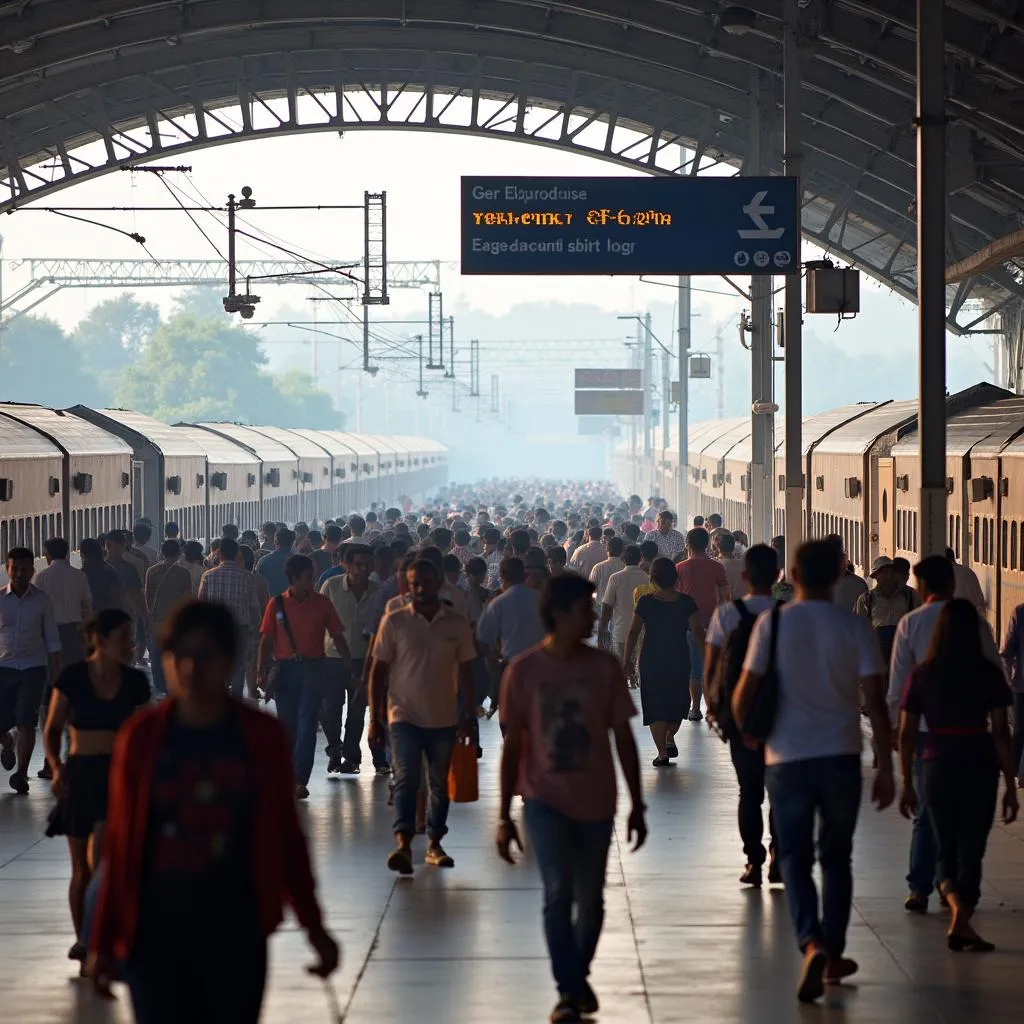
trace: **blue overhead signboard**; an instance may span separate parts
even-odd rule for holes
[[[552,275],[677,274],[705,275],[734,274],[786,274],[799,271],[795,265],[799,210],[795,179],[782,177],[463,177],[461,186],[462,274]]]

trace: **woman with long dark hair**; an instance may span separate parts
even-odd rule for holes
[[[677,573],[675,564],[669,558],[656,558],[652,564],[650,578],[656,590],[639,598],[624,648],[624,663],[629,666],[642,629],[644,636],[639,661],[640,690],[644,724],[649,727],[657,749],[653,767],[667,767],[678,753],[674,738],[690,707],[689,681],[690,677],[690,659],[687,631],[691,631],[703,650],[704,634],[697,605],[692,597],[676,590]]]
[[[927,657],[914,671],[903,696],[899,738],[903,784],[899,810],[909,818],[923,797],[935,835],[937,870],[941,890],[953,912],[947,939],[950,951],[988,952],[995,948],[972,928],[971,919],[980,896],[983,857],[995,814],[1000,772],[1006,782],[1001,811],[1005,823],[1013,822],[1019,812],[1007,711],[1012,697],[1001,669],[982,654],[980,617],[970,602],[958,598],[943,605]],[[913,770],[915,747],[922,717],[927,730],[923,752],[923,795],[915,793]]]
[[[58,801],[48,834],[66,834],[73,866],[68,897],[77,940],[69,952],[70,959],[85,961],[86,951],[81,942],[85,893],[102,844],[102,830],[107,814],[108,777],[115,735],[124,722],[151,699],[149,683],[144,673],[130,667],[134,650],[132,619],[126,612],[114,607],[99,612],[83,625],[87,660],[65,667],[54,684],[44,734],[46,758],[52,772],[52,786]],[[69,735],[67,761],[61,760],[65,728]]]
[[[337,966],[340,950],[323,925],[305,838],[297,816],[291,747],[280,722],[230,696],[229,685],[238,653],[236,624],[228,608],[213,603],[187,602],[163,622],[160,645],[170,698],[134,718],[117,740],[110,775],[110,803],[104,858],[104,877],[90,939],[91,972],[96,990],[107,996],[117,963],[123,964],[138,1024],[169,1024],[218,1020],[255,1024],[260,1014],[267,968],[267,938],[282,922],[284,904],[292,906],[319,959],[311,971],[326,978]]]

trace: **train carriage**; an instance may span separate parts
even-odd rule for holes
[[[310,524],[330,517],[333,513],[331,487],[331,456],[321,443],[312,439],[303,432],[282,428],[254,425],[252,429],[281,444],[294,453],[297,463],[294,471],[298,497],[298,519]]]
[[[48,535],[61,536],[64,531],[61,486],[64,457],[58,446],[30,426],[4,415],[0,420],[0,558],[5,564],[9,550],[15,547],[29,547],[38,558],[42,555],[42,544]]]
[[[203,450],[207,459],[207,477],[206,496],[208,529],[203,537],[218,533],[225,524],[233,524],[241,530],[259,530],[262,521],[259,484],[261,469],[261,461],[249,448],[231,439],[190,424],[176,424],[175,429],[181,431]]]
[[[84,537],[96,537],[112,528],[129,529],[132,524],[132,449],[125,441],[90,422],[69,412],[39,406],[8,403],[0,406],[0,411],[6,417],[23,423],[46,437],[62,453],[62,466],[58,484],[48,480],[47,487],[59,495],[60,509],[56,521],[49,519],[42,521],[42,540],[49,535],[65,536],[74,551]]]
[[[130,446],[133,454],[132,473],[133,519],[147,518],[155,525],[158,538],[165,522],[178,522],[183,536],[201,538],[206,533],[206,454],[195,442],[176,429],[151,417],[128,410],[110,409],[94,410],[84,406],[75,406],[69,411],[118,437]]]

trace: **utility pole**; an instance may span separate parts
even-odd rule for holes
[[[248,287],[245,294],[238,294],[236,284],[237,271],[236,262],[236,210],[241,209],[249,210],[256,208],[256,203],[252,196],[252,189],[246,185],[241,189],[242,199],[237,201],[233,193],[228,195],[227,207],[228,223],[228,295],[222,300],[224,309],[229,314],[237,312],[245,319],[253,318],[255,304],[260,301],[260,296],[248,294]]]
[[[666,458],[670,443],[669,408],[671,383],[670,378],[671,369],[670,364],[670,353],[663,350],[661,354],[662,374],[661,389],[662,459]]]
[[[678,320],[678,361],[679,385],[677,456],[678,472],[677,514],[679,528],[685,532],[688,521],[688,497],[689,478],[688,455],[688,364],[691,336],[691,278],[685,274],[678,277],[677,316]]]
[[[946,203],[945,193],[944,4],[917,0],[917,260],[919,347],[919,421],[921,461],[921,553],[925,556],[944,553],[947,544],[945,519],[947,511],[945,398],[946,370],[945,329],[945,259]]]
[[[804,536],[803,509],[804,490],[802,450],[802,307],[801,296],[802,244],[801,226],[798,222],[794,246],[794,264],[785,280],[785,418],[786,537],[787,557],[791,561]],[[783,35],[784,79],[784,174],[796,179],[799,219],[802,193],[801,104],[801,64],[799,38],[800,0],[784,0]]]
[[[773,278],[769,275],[751,275],[751,426],[752,458],[749,488],[751,507],[751,541],[769,542],[774,532],[774,414],[774,341],[772,329],[772,304]],[[771,96],[772,83],[766,71],[752,67],[748,166],[746,173],[753,175],[763,174],[769,164],[766,148],[771,135],[768,121],[774,117],[775,106]]]
[[[425,390],[424,383],[423,334],[416,335],[418,346],[418,359],[419,385],[416,394],[418,398],[426,398],[429,393]]]
[[[651,341],[650,316],[648,313],[642,323],[638,324],[638,342],[642,344],[644,404],[644,446],[645,464],[649,465],[653,450],[651,417],[653,405],[652,343]],[[639,327],[644,331],[640,336]]]

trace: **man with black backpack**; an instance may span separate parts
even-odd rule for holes
[[[893,802],[895,790],[891,754],[891,728],[883,690],[884,667],[877,641],[867,621],[833,603],[833,592],[841,571],[835,548],[829,541],[806,542],[797,552],[793,572],[797,599],[760,615],[752,633],[742,674],[732,699],[733,716],[744,738],[765,742],[766,780],[777,831],[777,850],[792,922],[804,960],[797,996],[802,1003],[822,997],[826,983],[836,983],[857,972],[858,964],[844,955],[852,901],[852,847],[862,789],[860,695],[862,691],[880,756],[871,795],[880,811]],[[816,835],[824,898],[820,900],[813,876]]]
[[[730,704],[741,675],[750,637],[759,614],[774,607],[779,603],[772,595],[772,588],[779,574],[778,556],[773,548],[760,543],[748,549],[744,557],[743,579],[748,592],[746,597],[719,605],[714,612],[706,637],[705,658],[706,697],[709,722],[728,744],[739,787],[738,824],[747,863],[740,880],[741,884],[761,887],[766,856],[763,844],[764,830],[762,808],[765,797],[765,759],[763,746],[745,744],[732,718]],[[774,885],[783,881],[775,855],[775,832],[773,816],[769,813],[770,846],[769,851],[768,882]]]

